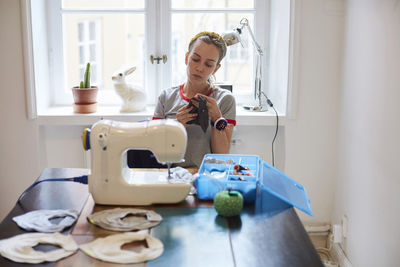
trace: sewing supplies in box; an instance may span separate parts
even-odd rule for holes
[[[217,193],[224,190],[234,190],[240,192],[243,196],[245,203],[255,203],[257,208],[268,209],[270,210],[289,207],[293,206],[312,216],[313,214],[308,196],[303,186],[277,169],[265,162],[255,155],[221,154],[206,154],[200,167],[198,172],[199,176],[196,181],[197,193],[197,197],[202,200],[213,200]]]
[[[258,157],[252,156],[242,156],[230,154],[229,155],[215,154],[207,154],[204,158],[199,170],[199,176],[196,182],[198,198],[204,200],[213,200],[216,194],[221,191],[228,189],[239,191],[243,196],[245,202],[248,203],[254,202],[256,197],[258,166]],[[235,169],[236,165],[240,166],[243,168],[240,172],[238,167],[236,171]]]

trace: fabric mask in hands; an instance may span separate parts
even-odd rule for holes
[[[199,115],[193,120],[186,123],[188,124],[199,124],[202,129],[205,133],[208,127],[209,121],[207,105],[206,106],[207,101],[205,97],[199,96],[197,100],[197,98],[191,98],[189,102],[188,108],[194,107],[193,108],[189,113],[194,114],[192,113],[196,113]],[[192,102],[198,102],[197,106]]]

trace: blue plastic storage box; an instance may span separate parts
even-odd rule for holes
[[[218,154],[206,154],[204,157],[198,173],[200,176],[196,179],[196,183],[198,198],[204,200],[213,200],[217,193],[226,189],[233,189],[242,193],[245,202],[255,202],[256,196],[259,168],[259,157],[250,155]],[[236,172],[233,167],[237,164],[249,168],[249,170],[244,170],[240,172]]]
[[[253,203],[257,200],[258,206],[267,206],[282,207],[292,206],[296,207],[309,215],[313,215],[308,197],[303,186],[280,171],[259,158],[258,156],[254,155],[222,154],[206,154],[198,171],[199,176],[196,180],[197,193],[197,197],[202,200],[213,200],[216,194],[221,191],[229,189],[239,191],[243,195],[245,203]],[[235,165],[239,165],[247,169],[241,171],[235,170]]]

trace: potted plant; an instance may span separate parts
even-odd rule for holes
[[[97,97],[98,87],[94,86],[91,86],[90,81],[90,63],[87,64],[84,76],[84,80],[80,82],[80,86],[73,87],[72,89],[74,101],[73,108],[75,113],[91,113],[96,112],[97,108]]]

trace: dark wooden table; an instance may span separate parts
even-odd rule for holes
[[[217,216],[211,202],[197,200],[194,196],[188,196],[185,201],[175,205],[156,205],[143,207],[149,209],[153,209],[164,217],[162,223],[150,230],[152,235],[160,239],[164,245],[164,252],[159,258],[142,264],[132,264],[132,266],[183,266],[232,266],[255,267],[260,266],[283,267],[302,266],[307,267],[323,265],[302,224],[293,208],[271,211],[258,211],[251,205],[245,206],[240,216],[228,218]],[[88,185],[70,182],[45,182],[36,186],[24,196],[20,204],[17,203],[5,219],[0,223],[0,240],[27,232],[18,227],[16,223],[12,221],[13,217],[29,211],[40,209],[75,209],[80,211],[80,216],[74,226],[65,230],[62,234],[72,234],[77,244],[83,244],[98,238],[116,233],[95,226],[87,222],[86,217],[93,212],[116,207],[113,206],[96,205],[88,192]],[[36,264],[35,266],[127,266],[104,262],[91,258],[78,249],[78,252],[66,258],[55,263]],[[39,179],[73,177],[88,174],[88,169],[56,168],[44,170]],[[33,266],[29,264],[18,264],[0,256],[0,266]],[[146,244],[136,243],[124,245],[122,249],[138,250]],[[37,249],[45,251],[52,249],[52,246],[40,245]]]

